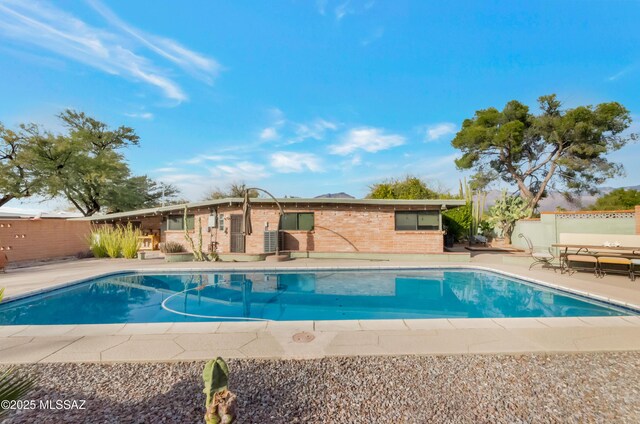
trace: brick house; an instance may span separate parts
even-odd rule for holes
[[[416,253],[421,254],[444,253],[443,243],[442,210],[464,205],[464,200],[393,200],[318,198],[311,199],[285,198],[277,201],[282,205],[285,215],[281,221],[280,250],[295,252],[361,253]],[[187,228],[193,234],[197,233],[194,228],[201,225],[203,237],[203,250],[223,254],[231,253],[262,254],[275,252],[276,231],[280,217],[279,209],[273,199],[259,198],[251,199],[252,235],[243,234],[242,198],[228,198],[203,202],[187,204]],[[129,222],[142,229],[145,234],[154,235],[162,242],[173,241],[187,246],[184,237],[184,205],[171,206],[91,217],[93,223],[125,224]]]

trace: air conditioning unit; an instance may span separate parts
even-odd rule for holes
[[[277,231],[273,230],[274,231],[265,231],[264,234],[264,253],[271,253],[276,252],[277,242],[278,242]]]

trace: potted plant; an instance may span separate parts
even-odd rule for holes
[[[165,243],[162,250],[165,255],[166,262],[178,262],[193,261],[194,257],[193,253],[187,252],[185,246],[179,243],[170,241]]]

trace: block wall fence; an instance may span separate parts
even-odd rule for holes
[[[24,262],[55,259],[89,253],[87,240],[91,227],[91,223],[87,221],[77,221],[62,219],[0,219],[0,254],[6,254],[9,264]]]
[[[517,221],[512,237],[512,245],[526,249],[526,242],[517,235],[521,233],[531,240],[535,248],[546,248],[558,242],[560,233],[574,233],[624,235],[640,234],[640,206],[636,206],[634,210],[606,211],[553,212],[542,212],[540,219],[527,219]]]

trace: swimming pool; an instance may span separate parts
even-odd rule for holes
[[[214,321],[381,319],[444,318],[549,317],[633,315],[633,311],[533,284],[488,271],[451,269],[421,270],[362,270],[291,272],[270,271],[175,273],[123,273],[110,275],[63,288],[0,304],[0,325],[85,324]]]

